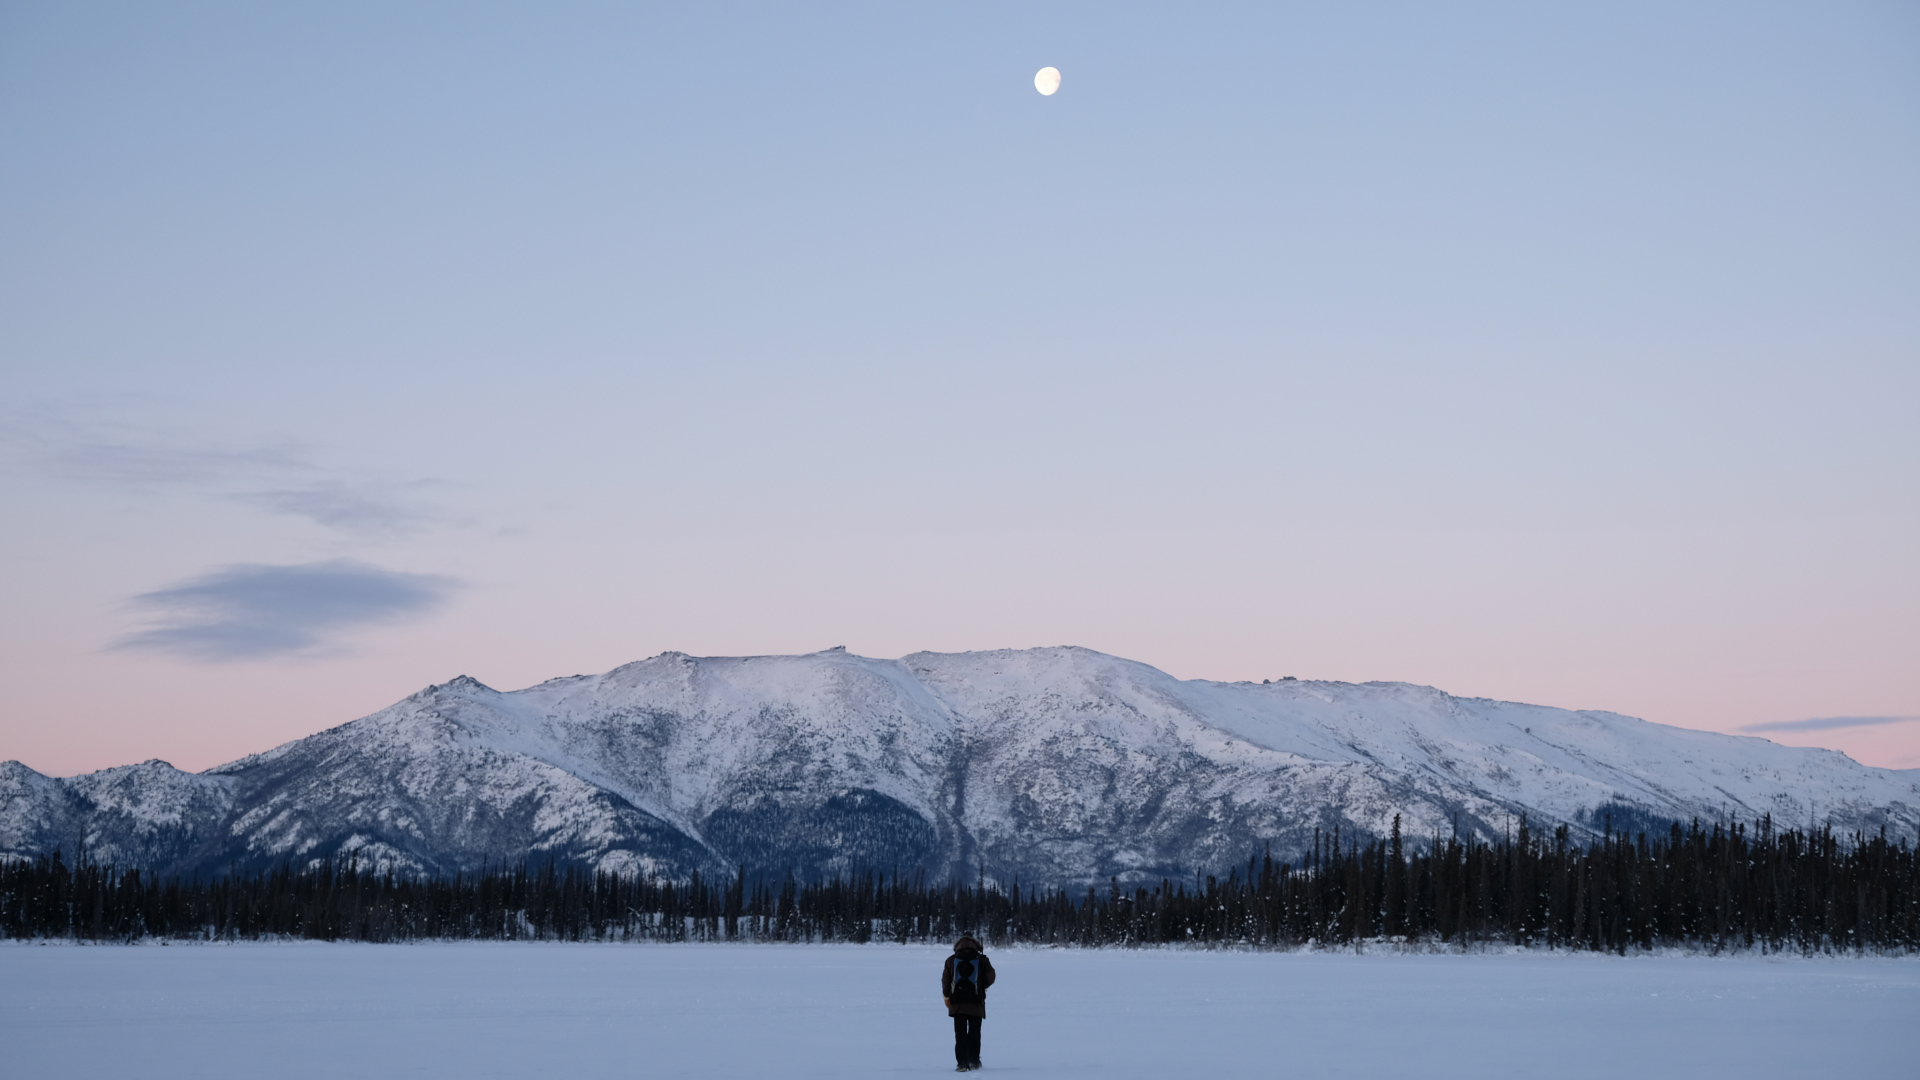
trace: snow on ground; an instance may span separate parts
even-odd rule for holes
[[[459,944],[408,945],[0,946],[0,1056],[6,1076],[190,1078],[489,1077],[881,1077],[951,1073],[951,1029],[937,996],[942,949],[890,946]],[[1390,1077],[1658,1078],[1668,1076],[1913,1078],[1920,1065],[1920,960],[1514,954],[1438,955],[1019,949],[994,952],[1001,983],[991,992],[983,1055],[989,1073],[1047,1078]]]

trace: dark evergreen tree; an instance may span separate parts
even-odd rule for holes
[[[1261,947],[1359,943],[1382,936],[1460,945],[1499,939],[1547,947],[1624,952],[1664,945],[1799,951],[1911,951],[1920,945],[1920,879],[1915,847],[1905,839],[1776,829],[1774,822],[1666,825],[1664,835],[1604,833],[1585,847],[1573,842],[1566,824],[1540,838],[1524,817],[1513,836],[1494,844],[1453,836],[1410,851],[1396,824],[1385,840],[1365,844],[1320,836],[1298,868],[1264,853],[1219,875],[1128,889],[1111,879],[1103,893],[997,886],[979,874],[971,885],[870,871],[802,883],[791,872],[774,879],[741,866],[729,879],[653,880],[555,864],[488,867],[468,876],[408,877],[366,870],[356,857],[215,879],[163,879],[61,855],[0,863],[0,937],[124,941],[149,937],[217,939],[286,938],[374,941],[465,938],[554,940],[949,941],[964,931],[988,941],[1078,945],[1229,944]]]

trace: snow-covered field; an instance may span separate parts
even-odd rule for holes
[[[928,1075],[951,1071],[951,1029],[937,996],[941,949],[889,946],[427,944],[382,946],[298,944],[158,947],[0,946],[0,1072],[7,1076],[187,1078],[494,1077],[842,1077]],[[1177,951],[1002,950],[983,1041],[987,1071],[1038,1077],[1544,1077],[1902,1078],[1920,1074],[1920,960],[1679,956],[1292,954]]]

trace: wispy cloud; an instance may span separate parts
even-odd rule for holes
[[[176,585],[135,597],[133,602],[155,614],[156,625],[121,637],[112,648],[164,652],[195,660],[217,662],[273,658],[309,652],[332,643],[351,629],[425,613],[440,605],[456,585],[450,578],[398,572],[349,559],[283,566],[244,564],[224,567]]]
[[[350,474],[325,466],[317,448],[291,440],[247,444],[221,443],[194,436],[122,425],[78,423],[57,415],[22,414],[8,417],[5,426],[9,455],[37,472],[91,485],[147,493],[159,490],[187,490],[248,505],[269,513],[302,518],[338,531],[357,534],[390,534],[451,523],[428,493],[438,482]]]
[[[14,465],[65,478],[109,485],[204,483],[240,473],[308,468],[306,448],[291,443],[219,446],[200,440],[168,436],[119,424],[83,423],[47,411],[9,410],[0,419],[0,444]]]
[[[322,482],[308,486],[238,493],[228,497],[278,514],[305,518],[318,524],[349,533],[397,533],[445,521],[443,514],[415,493],[433,484],[420,481],[404,484]]]
[[[108,438],[96,439],[77,438],[45,445],[41,461],[53,471],[72,478],[104,484],[145,486],[218,483],[239,476],[309,470],[313,467],[303,448],[291,445],[262,445],[236,448]]]
[[[1780,732],[1803,732],[1887,725],[1920,721],[1920,716],[1843,716],[1757,723],[1744,726],[1737,730],[1749,733]]]

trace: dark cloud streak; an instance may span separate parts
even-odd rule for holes
[[[450,578],[398,572],[349,559],[283,566],[243,564],[224,567],[172,587],[140,595],[133,602],[157,614],[158,625],[123,636],[111,646],[117,650],[157,651],[206,662],[266,659],[307,653],[332,642],[351,629],[423,614],[439,606],[456,585]]]
[[[1920,716],[1844,716],[1758,723],[1747,725],[1737,729],[1746,733],[1819,731],[1885,725],[1920,721]]]

